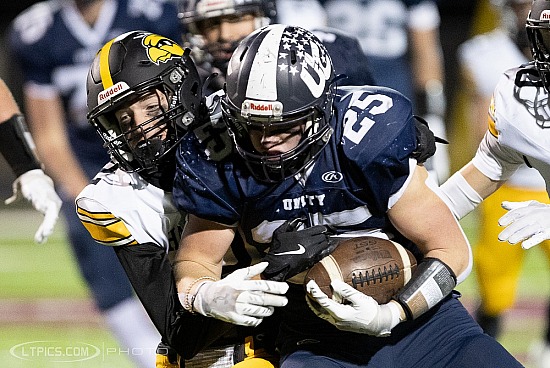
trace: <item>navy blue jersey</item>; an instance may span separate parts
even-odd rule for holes
[[[88,123],[86,117],[87,110],[86,75],[97,52],[107,41],[123,33],[133,30],[144,30],[160,34],[179,41],[180,32],[176,6],[172,3],[167,3],[157,0],[130,0],[106,1],[94,27],[88,26],[72,2],[51,0],[35,4],[18,16],[12,24],[9,36],[9,45],[18,64],[21,67],[26,85],[32,85],[48,97],[55,93],[61,97],[65,108],[69,138],[75,153],[89,176],[93,177],[108,160],[108,156],[98,135]]]
[[[203,218],[228,225],[240,225],[247,242],[261,249],[270,242],[273,231],[286,220],[301,217],[309,219],[309,225],[328,224],[341,233],[354,231],[361,232],[377,229],[392,231],[386,212],[411,174],[411,167],[416,161],[409,159],[416,146],[415,126],[409,100],[396,91],[381,87],[343,87],[335,98],[334,107],[335,113],[330,123],[334,132],[329,143],[316,160],[312,168],[307,170],[307,176],[299,179],[293,177],[274,185],[260,182],[252,178],[239,155],[220,162],[204,160],[203,150],[194,135],[188,134],[177,152],[178,168],[174,186],[174,200],[179,209]]]
[[[413,21],[418,23],[418,18],[422,17],[422,28],[427,31],[439,26],[439,16],[434,0],[354,0],[350,1],[330,0],[320,0],[326,10],[328,26],[342,30],[358,38],[362,50],[369,60],[369,68],[377,84],[398,90],[410,99],[414,99],[414,89],[413,72],[410,61],[410,47],[409,30]],[[424,9],[429,5],[435,8],[428,12]],[[421,15],[412,15],[421,8]]]

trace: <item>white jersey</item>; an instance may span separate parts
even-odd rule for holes
[[[111,246],[120,246],[147,243],[151,242],[163,247],[167,251],[177,249],[184,222],[184,217],[176,208],[173,201],[172,194],[150,184],[137,173],[129,173],[121,170],[115,162],[110,162],[100,171],[76,198],[77,213],[81,221],[96,241],[101,244]],[[221,112],[220,101],[224,91],[219,91],[207,97],[207,104],[210,114],[210,121],[195,128],[191,134],[195,134],[205,147],[206,155],[211,159],[217,161],[222,159],[231,152],[231,142],[224,123],[220,120]]]
[[[524,66],[506,71],[502,76],[494,92],[489,111],[489,129],[479,147],[472,163],[485,175],[493,180],[507,180],[522,164],[526,164],[539,172],[545,180],[547,193],[549,191],[550,175],[550,108],[548,104],[548,94],[541,84],[536,70],[532,63]],[[537,174],[532,170],[532,176]]]
[[[103,168],[76,198],[77,213],[81,221],[96,241],[103,245],[116,246],[149,243],[154,243],[163,247],[167,252],[177,248],[181,232],[183,218],[174,205],[171,193],[167,192],[148,183],[138,173],[129,173],[119,169],[117,163],[109,163]]]
[[[478,93],[484,96],[490,96],[498,82],[500,77],[504,71],[513,67],[527,63],[528,59],[520,50],[505,30],[498,28],[490,32],[475,36],[462,44],[459,48],[458,54],[462,64],[468,69],[475,81]],[[537,190],[544,190],[544,181],[540,174],[530,169],[525,165],[521,165],[515,174],[511,176],[507,183],[509,185]]]

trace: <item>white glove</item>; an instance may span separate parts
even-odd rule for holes
[[[306,289],[309,294],[306,300],[311,310],[319,317],[331,323],[341,330],[372,335],[379,337],[385,337],[390,335],[393,328],[401,322],[400,313],[400,307],[394,302],[390,302],[386,304],[380,305],[371,297],[364,294],[342,281],[333,281],[331,284],[335,296],[351,302],[351,304],[341,304],[331,299],[324,293],[320,289],[315,281],[311,280],[306,284]]]
[[[275,307],[281,307],[286,305],[288,301],[285,295],[289,287],[287,283],[267,280],[250,280],[263,272],[268,265],[268,262],[262,262],[253,266],[236,270],[220,281],[206,281],[199,285],[192,305],[195,311],[205,316],[212,317],[238,325],[251,326],[257,326],[262,322],[263,318],[272,315]],[[179,294],[181,301],[182,294]]]
[[[505,209],[510,211],[502,216],[498,222],[500,226],[507,226],[499,235],[498,238],[501,241],[507,241],[512,244],[522,242],[522,248],[528,249],[550,238],[550,205],[531,200],[532,201],[514,202],[503,201],[501,206]]]
[[[35,209],[43,214],[44,218],[35,235],[34,240],[38,243],[44,243],[51,234],[57,221],[62,202],[55,191],[52,179],[48,176],[40,169],[34,169],[26,172],[18,177],[13,184],[13,195],[9,198],[5,200],[5,204],[8,205],[18,200],[22,197],[29,201]]]

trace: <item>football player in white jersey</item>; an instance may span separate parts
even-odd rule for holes
[[[474,247],[474,262],[480,295],[480,305],[476,312],[476,319],[488,334],[496,338],[500,337],[503,313],[514,305],[519,278],[526,254],[520,247],[503,247],[498,240],[498,233],[502,230],[498,225],[498,219],[507,212],[499,204],[508,198],[514,198],[518,201],[533,199],[543,202],[548,202],[544,180],[539,173],[523,164],[498,191],[483,201],[478,211],[479,235],[477,243]],[[467,85],[471,88],[466,88],[468,98],[467,113],[470,137],[477,147],[487,129],[486,116],[492,93],[500,77],[505,70],[528,62],[531,57],[525,25],[525,20],[531,7],[532,0],[493,0],[493,5],[501,16],[500,25],[492,31],[475,36],[461,45],[458,55]],[[550,241],[546,241],[543,247],[546,257],[550,259]]]
[[[184,312],[178,300],[170,260],[180,238],[184,217],[174,206],[171,193],[175,167],[175,148],[184,134],[190,129],[207,146],[210,159],[217,160],[230,152],[231,144],[224,125],[201,101],[202,84],[194,63],[189,57],[189,50],[185,51],[171,39],[144,31],[133,31],[117,37],[103,46],[92,65],[87,79],[89,120],[103,139],[112,159],[76,198],[78,216],[92,237],[101,244],[113,247],[136,292],[163,339],[157,351],[157,367],[177,367],[179,363],[188,367],[215,368],[230,367],[254,352],[245,351],[244,337],[249,331],[228,330],[230,325],[217,320]],[[218,99],[216,95],[208,97],[208,106],[215,106]],[[236,267],[241,267],[242,256],[238,257],[235,252]],[[212,348],[201,351],[204,347],[213,342]],[[184,364],[178,355],[187,359]]]
[[[44,219],[35,234],[35,242],[44,243],[51,234],[57,221],[61,204],[61,200],[55,191],[52,179],[43,172],[41,163],[36,154],[33,140],[27,128],[24,117],[5,82],[0,78],[0,152],[17,177],[13,184],[13,195],[4,202],[10,204],[21,198],[28,200],[36,210],[44,214]]]
[[[441,187],[448,203],[457,217],[462,218],[507,181],[524,164],[537,170],[544,179],[547,193],[550,188],[550,108],[548,101],[550,86],[550,0],[534,0],[526,23],[528,39],[534,61],[506,71],[501,77],[494,91],[489,110],[489,127],[473,159],[444,183]],[[499,225],[505,227],[498,236],[499,240],[513,244],[522,243],[523,249],[528,249],[550,238],[550,205],[533,200],[514,202],[517,198],[513,197],[502,203],[502,207],[509,211],[498,220]]]
[[[550,191],[550,155],[547,148],[550,142],[550,108],[548,101],[550,86],[550,0],[534,0],[527,21],[527,31],[533,59],[530,63],[509,70],[504,73],[494,91],[489,108],[489,126],[474,158],[441,186],[455,215],[460,219],[506,182],[517,169],[524,164],[537,170],[545,180],[546,192]],[[499,240],[513,244],[522,243],[523,249],[528,249],[550,238],[550,206],[536,201],[511,202],[507,201],[501,204],[509,212],[499,219],[499,224],[506,227],[499,235]]]

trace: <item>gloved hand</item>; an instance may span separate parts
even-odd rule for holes
[[[288,289],[288,283],[263,280],[250,280],[259,274],[268,266],[267,261],[252,266],[237,270],[221,280],[217,281],[205,281],[197,287],[195,298],[192,304],[195,311],[205,316],[212,317],[234,324],[248,326],[257,326],[262,322],[263,318],[272,315],[275,307],[281,307],[286,305],[288,301],[284,295]],[[179,294],[183,306],[182,294]]]
[[[296,230],[302,223],[302,219],[296,219],[286,222],[274,231],[272,238],[272,243],[269,251],[262,260],[270,263],[262,274],[262,278],[277,281],[284,281],[308,269],[323,258],[331,253],[337,247],[337,241],[329,239],[332,232],[325,226],[319,225],[301,230]]]
[[[341,330],[372,335],[379,337],[385,337],[390,335],[393,328],[401,322],[401,308],[396,301],[391,301],[386,304],[380,305],[371,297],[364,294],[342,281],[333,281],[331,285],[336,298],[342,298],[342,300],[351,302],[351,304],[341,304],[331,299],[324,293],[320,289],[314,280],[307,282],[306,289],[309,295],[306,299],[311,310],[319,317],[329,322]]]
[[[51,234],[57,221],[62,202],[55,191],[52,179],[48,176],[40,169],[35,169],[26,172],[18,177],[13,184],[13,195],[4,201],[6,205],[13,203],[22,197],[28,200],[37,211],[41,212],[45,216],[35,235],[34,240],[38,243],[44,243]]]
[[[418,116],[414,116],[415,120],[415,127],[416,133],[417,147],[415,151],[413,152],[412,157],[416,159],[419,164],[423,163],[435,154],[436,150],[436,143],[441,143],[448,144],[448,142],[444,139],[437,137],[429,127],[428,122],[424,119]]]
[[[501,217],[498,222],[500,226],[507,226],[499,235],[498,238],[501,241],[507,241],[512,244],[522,242],[522,248],[528,249],[550,238],[550,205],[531,200],[532,201],[514,202],[503,201],[501,205],[505,209],[510,211]]]

